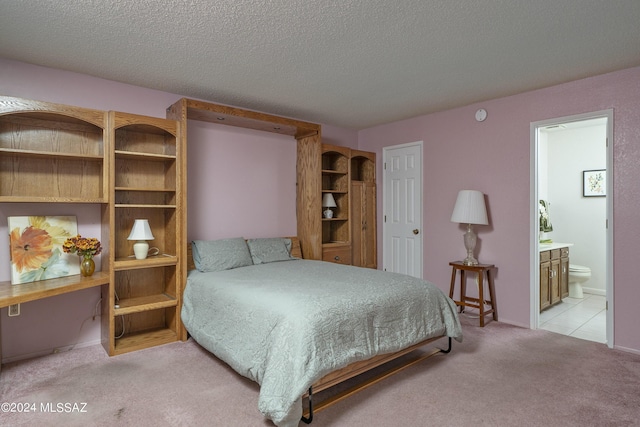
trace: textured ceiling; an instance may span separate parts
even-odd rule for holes
[[[0,57],[72,71],[220,103],[347,128],[358,129],[640,65],[640,0],[499,0],[477,1],[411,0],[108,0],[0,0]]]

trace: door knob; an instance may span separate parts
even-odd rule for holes
[[[414,236],[415,235],[419,234],[419,230],[418,229],[414,229],[413,232]]]

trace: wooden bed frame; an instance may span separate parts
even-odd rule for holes
[[[428,339],[398,352],[375,356],[366,360],[353,363],[326,375],[312,385],[302,398],[308,398],[308,407],[303,410],[302,421],[308,424],[312,422],[314,412],[318,412],[346,398],[379,382],[384,379],[439,353],[447,353],[451,351],[452,339],[448,337],[448,345],[447,349],[434,348],[425,353],[420,353],[389,370],[385,371],[323,401],[315,404],[313,402],[313,394],[328,389],[341,383],[414,351],[446,336],[444,335]],[[285,237],[292,240],[291,255],[298,258],[303,258],[300,243],[298,237]],[[187,244],[187,270],[194,270],[195,266],[193,261],[191,244]]]

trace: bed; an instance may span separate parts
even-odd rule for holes
[[[259,410],[278,426],[297,426],[300,420],[310,423],[313,416],[312,393],[320,391],[441,338],[448,337],[449,352],[452,338],[461,342],[462,334],[455,304],[433,284],[404,275],[319,261],[301,259],[299,241],[294,237],[266,239],[225,239],[214,241],[195,241],[190,245],[188,278],[183,294],[182,320],[191,337],[199,344],[232,367],[235,371],[260,384]],[[416,362],[443,350],[436,348],[410,363]],[[309,401],[309,408],[303,416],[302,397]],[[367,386],[389,375],[385,373],[369,381]],[[354,390],[345,390],[338,398],[347,397]]]

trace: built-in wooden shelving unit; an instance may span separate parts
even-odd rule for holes
[[[102,342],[109,354],[113,355],[181,339],[180,305],[182,285],[185,277],[183,252],[185,197],[183,176],[185,168],[184,148],[180,140],[181,130],[178,121],[114,112],[108,112],[10,97],[0,97],[0,203],[73,203],[100,204],[101,211],[102,270],[90,277],[72,276],[16,285],[0,281],[0,307],[31,301],[95,286],[101,286],[102,302]],[[131,258],[133,242],[126,240],[134,221],[139,218],[148,219],[155,238],[151,243],[160,249],[160,255],[141,260]]]

